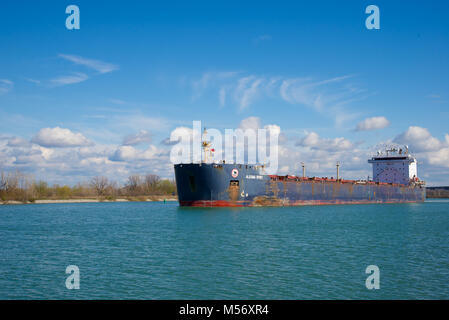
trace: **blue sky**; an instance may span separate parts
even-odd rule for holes
[[[167,157],[170,148],[162,143],[176,128],[192,126],[192,120],[201,120],[205,126],[221,129],[242,127],[242,120],[249,119],[261,126],[272,124],[279,126],[284,136],[284,151],[280,172],[296,173],[300,161],[308,162],[312,175],[332,175],[335,159],[343,162],[342,171],[349,178],[365,177],[371,171],[365,160],[376,144],[390,141],[409,144],[420,162],[419,175],[431,184],[449,184],[449,69],[449,27],[447,2],[389,1],[284,1],[181,1],[177,2],[109,1],[2,1],[0,9],[0,166],[5,170],[18,169],[53,182],[72,184],[98,174],[104,174],[122,181],[131,173],[155,172],[167,178],[174,175]],[[67,30],[65,7],[74,3],[80,7],[81,30]],[[367,30],[365,8],[372,3],[380,8],[380,30]],[[55,134],[63,140],[55,142]]]

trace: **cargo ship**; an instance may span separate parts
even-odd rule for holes
[[[258,165],[227,163],[224,161],[208,163],[207,159],[198,163],[183,163],[175,164],[174,168],[179,202],[180,206],[207,207],[278,206],[324,205],[341,204],[400,203],[423,202],[426,196],[425,182],[417,178],[417,161],[408,151],[408,146],[403,148],[391,147],[379,152],[368,161],[372,166],[373,172],[372,179],[362,180],[347,180],[339,178],[339,163],[337,163],[337,173],[336,178],[316,177],[306,177],[305,168],[302,163],[302,176],[286,175],[273,175],[265,174],[264,165]],[[205,152],[209,152],[210,143],[203,141],[203,148]]]

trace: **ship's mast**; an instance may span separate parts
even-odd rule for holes
[[[211,146],[211,142],[206,140],[205,139],[207,135],[207,131],[205,127],[203,132],[202,139],[202,146],[204,153],[204,163],[207,163],[208,161],[208,155],[212,154],[211,153],[211,149],[210,148]]]

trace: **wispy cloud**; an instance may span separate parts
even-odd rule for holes
[[[353,99],[355,93],[353,89],[348,89],[338,84],[354,76],[351,75],[346,75],[318,81],[312,81],[308,78],[290,79],[283,80],[280,89],[280,94],[282,99],[292,104],[301,104],[306,106],[315,108],[318,111],[322,111],[326,106],[339,104],[338,105],[346,104],[345,99]]]
[[[243,110],[250,106],[260,93],[260,91],[264,78],[260,78],[253,76],[248,76],[250,77],[241,78],[238,82],[237,88],[235,92],[235,97],[238,102],[240,110]]]
[[[64,54],[60,54],[57,56],[78,65],[84,66],[88,68],[96,71],[100,74],[108,73],[118,69],[119,67],[116,65],[98,60],[90,59],[74,55]],[[43,81],[35,79],[29,78],[24,78],[26,81],[40,85],[39,84],[43,83],[48,85],[48,82],[50,82],[50,86],[60,86],[78,83],[85,81],[93,75],[83,72],[73,72],[68,75],[59,76],[52,79]],[[0,85],[0,95],[2,90]]]
[[[127,102],[123,100],[111,98],[110,100],[109,98],[109,102],[114,103],[112,104],[123,105],[127,104]]]
[[[334,118],[337,128],[347,121],[360,117],[359,113],[349,113],[346,107],[355,102],[366,98],[365,90],[359,89],[350,82],[355,76],[351,74],[324,79],[315,79],[310,77],[294,78],[279,76],[263,76],[252,74],[245,75],[241,72],[237,73],[228,72],[214,73],[206,72],[199,79],[192,82],[195,100],[208,92],[216,90],[220,107],[234,103],[240,111],[246,110],[260,99],[268,98],[280,100],[289,104],[309,107],[327,116]]]
[[[202,74],[201,78],[196,80],[192,81],[193,95],[192,99],[194,100],[200,97],[204,92],[207,88],[213,87],[224,81],[228,81],[237,75],[240,72],[230,71],[223,72],[206,72]]]
[[[434,94],[431,94],[427,95],[427,99],[428,98],[434,103],[447,103],[447,99],[445,99],[442,95],[433,93]]]
[[[0,79],[0,82],[8,85],[13,85],[13,82],[11,80],[5,79]]]
[[[220,106],[224,106],[226,102],[226,89],[225,87],[221,87],[219,91],[219,98]]]
[[[12,90],[14,83],[11,81],[7,79],[0,79],[0,95],[5,94]]]
[[[78,73],[74,73],[71,75],[61,76],[50,80],[50,82],[54,85],[59,86],[77,83],[82,82],[88,79],[90,77],[84,73],[80,73],[76,72]]]
[[[87,67],[93,69],[102,74],[111,72],[119,69],[119,66],[109,63],[104,62],[99,60],[90,59],[74,55],[64,54],[58,54],[59,57],[74,63],[78,65],[82,65]]]
[[[264,41],[268,41],[272,40],[272,36],[268,34],[263,34],[265,35],[261,35],[253,39],[253,43],[256,44],[257,44]]]
[[[35,84],[40,84],[41,82],[42,81],[30,78],[23,78],[27,81]]]

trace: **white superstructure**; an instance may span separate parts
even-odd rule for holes
[[[409,154],[407,145],[403,148],[393,147],[388,148],[384,152],[378,151],[377,155],[367,161],[373,165],[373,181],[377,182],[381,182],[403,184],[409,184],[410,182],[414,182],[418,180],[417,175],[417,161],[413,156]]]

